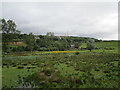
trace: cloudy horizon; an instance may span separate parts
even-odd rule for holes
[[[108,40],[118,40],[118,6],[117,2],[78,2],[80,3],[74,2],[75,3],[69,2],[38,2],[33,3],[27,2],[20,2],[22,3],[16,2],[5,2],[3,3],[2,4],[2,18],[9,19],[11,19],[15,21],[17,25],[17,28],[24,33],[28,33],[32,32],[34,34],[45,34],[48,32],[54,32],[56,36],[57,35],[63,36],[67,35],[72,36],[86,37],[90,37],[99,39]]]

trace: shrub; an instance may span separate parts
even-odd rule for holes
[[[12,65],[12,67],[16,67],[18,65]]]
[[[9,65],[5,66],[8,68],[9,68]]]
[[[23,69],[25,67],[21,66],[18,66],[17,69]]]
[[[49,51],[46,47],[42,47],[37,50],[39,51]]]
[[[32,67],[27,67],[27,69],[33,69],[37,67],[34,66],[30,66]]]
[[[25,47],[23,46],[18,46],[17,49],[17,51],[21,51],[20,52],[25,50]]]
[[[76,56],[77,55],[81,54],[79,52],[75,52]]]
[[[45,74],[45,75],[50,76],[54,71],[55,70],[49,67],[47,68],[46,68],[42,70]]]

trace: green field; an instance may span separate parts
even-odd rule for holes
[[[35,88],[119,88],[118,82],[119,83],[120,83],[118,70],[119,71],[118,65],[120,61],[120,55],[118,52],[118,42],[96,42],[96,47],[100,49],[91,50],[93,51],[91,52],[88,50],[81,50],[63,51],[59,51],[39,52],[38,51],[32,52],[28,52],[12,53],[5,55],[3,55],[3,59],[2,64],[3,62],[2,70],[3,88],[28,88],[26,87]],[[86,44],[82,44],[82,46],[80,47],[86,48]]]
[[[119,45],[118,47],[119,43],[118,45],[119,42],[115,41],[110,41],[112,42],[96,42],[95,45],[96,48],[100,48],[98,49],[93,51],[98,52],[108,52],[109,53],[110,52],[114,53],[118,53],[118,49]],[[80,47],[85,48],[87,47],[87,44],[85,43],[81,43],[83,44],[79,47],[82,48]],[[110,49],[111,49],[111,50],[110,51]]]

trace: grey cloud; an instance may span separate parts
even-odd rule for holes
[[[24,33],[24,32],[27,33],[33,32],[35,34],[44,34],[47,32],[52,31],[50,32],[55,32],[56,35],[66,35],[85,36],[89,36],[94,38],[111,39],[117,39],[118,25],[117,7],[117,3],[108,3],[102,2],[97,3],[93,2],[89,3],[85,2],[87,3],[56,3],[54,2],[50,3],[40,2],[38,3],[3,3],[3,18],[15,20],[19,29]]]

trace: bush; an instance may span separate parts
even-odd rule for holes
[[[75,52],[76,56],[77,55],[81,54],[79,52]]]
[[[23,69],[25,67],[21,66],[18,66],[17,69]]]
[[[12,65],[12,67],[16,67],[18,65]]]
[[[49,67],[46,68],[41,71],[45,73],[45,75],[50,76],[54,71],[54,69]]]
[[[18,46],[17,49],[17,51],[24,51],[25,50],[24,46]]]
[[[33,69],[37,67],[34,66],[30,66],[32,67],[27,67],[27,69]]]
[[[12,52],[20,52],[25,51],[26,48],[23,46],[17,46],[15,47],[11,47]]]
[[[16,46],[15,48],[14,46],[12,49],[13,52],[16,52],[17,50]]]
[[[44,47],[42,47],[37,50],[39,51],[49,51],[48,48]]]

